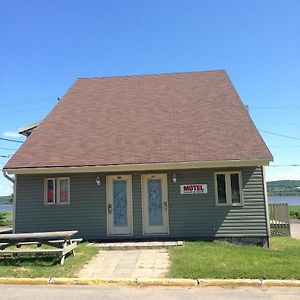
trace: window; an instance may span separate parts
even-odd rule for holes
[[[50,178],[45,180],[45,203],[48,204],[55,204],[55,180],[54,178]]]
[[[70,202],[70,179],[68,178],[48,178],[46,179],[45,180],[45,204],[69,204]]]
[[[57,181],[57,203],[60,204],[68,204],[69,202],[70,197],[69,196],[69,178],[58,178]]]
[[[232,205],[234,206],[243,205],[242,188],[241,190],[242,185],[241,180],[241,172],[219,172],[215,174],[215,187],[216,201],[216,205],[221,206]]]

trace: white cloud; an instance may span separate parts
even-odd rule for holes
[[[6,131],[2,133],[4,134],[3,135],[6,137],[10,137],[13,138],[20,137],[20,134],[18,132],[12,131]]]
[[[286,180],[300,180],[300,167],[267,167],[266,170],[266,179],[267,181]]]

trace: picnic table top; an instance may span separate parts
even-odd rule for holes
[[[79,232],[77,230],[73,230],[71,231],[64,231],[44,232],[25,233],[9,234],[0,234],[0,241],[13,241],[17,240],[28,241],[40,240],[59,239],[64,239],[69,238]]]

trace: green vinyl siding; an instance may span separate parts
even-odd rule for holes
[[[168,201],[170,234],[166,237],[171,238],[249,237],[262,237],[267,236],[267,231],[262,172],[261,166],[256,168],[239,168],[183,170],[176,170],[177,182],[173,183],[172,178],[174,171],[165,171],[168,175]],[[77,229],[81,237],[88,239],[116,239],[116,237],[107,237],[106,198],[106,187],[105,176],[110,174],[82,173],[78,174],[34,175],[18,175],[16,191],[16,213],[15,232],[47,231]],[[234,171],[237,170],[242,171],[242,186],[244,197],[244,206],[216,206],[215,201],[214,178],[214,172],[227,171]],[[44,180],[48,177],[70,177],[70,205],[44,205]],[[126,173],[132,175],[133,237],[126,238],[148,238],[152,236],[143,236],[141,192],[141,172]],[[180,184],[207,183],[208,194],[200,194],[180,195]],[[101,180],[100,187],[96,185],[95,180],[98,174]]]

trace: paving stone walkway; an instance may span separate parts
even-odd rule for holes
[[[169,269],[169,257],[167,249],[133,249],[131,250],[100,250],[98,255],[93,259],[80,271],[79,276],[86,278],[93,278],[97,277],[106,278],[162,278],[167,276]]]
[[[296,239],[300,239],[300,223],[298,222],[293,220],[293,222],[291,222],[290,226],[291,232],[291,236]]]

